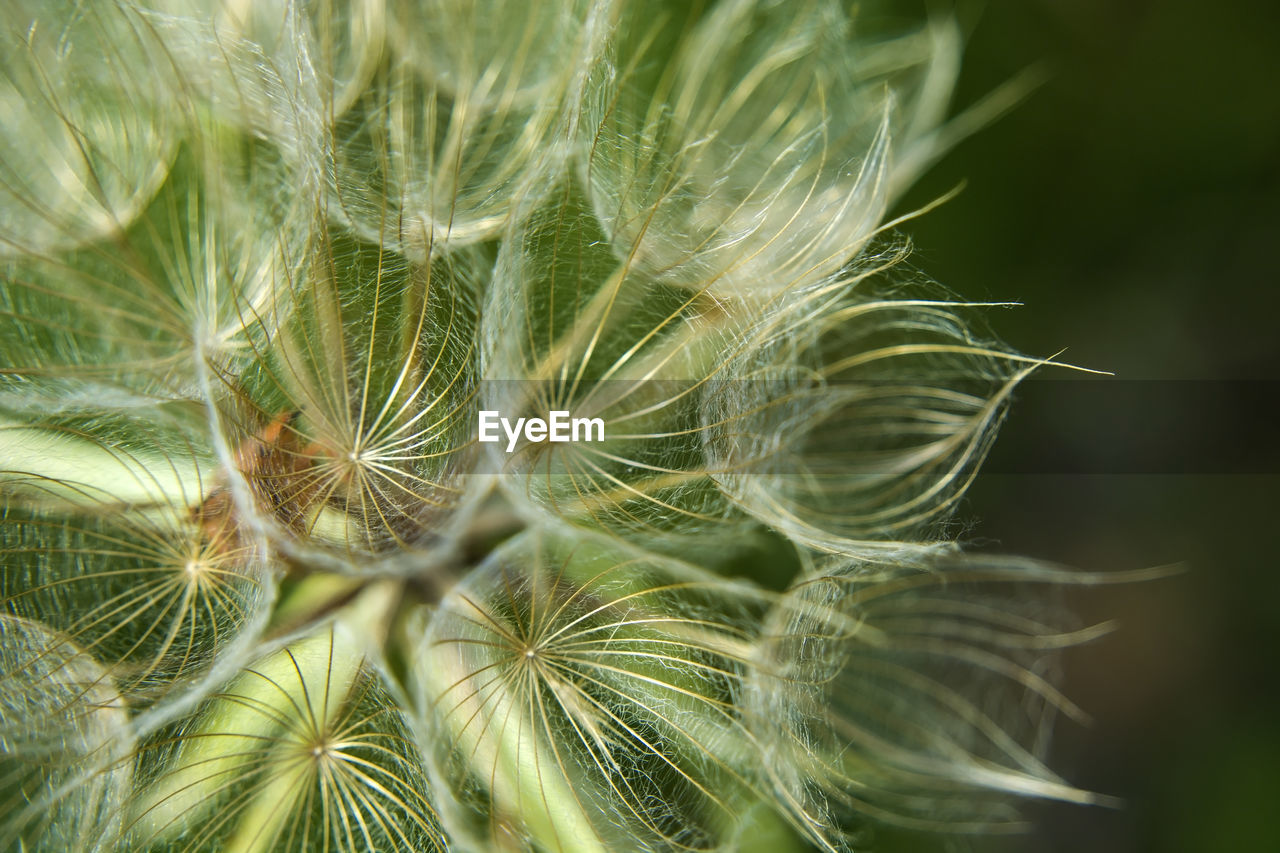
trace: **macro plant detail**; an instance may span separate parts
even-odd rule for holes
[[[839,2],[320,0],[14,0],[0,14],[0,363],[0,847],[24,850],[863,850],[875,822],[966,834],[1016,827],[1022,797],[1094,803],[1043,763],[1054,713],[1081,714],[1052,682],[1054,652],[1102,632],[1064,627],[1045,590],[1106,580],[1020,560],[969,555],[949,536],[948,520],[979,468],[1018,381],[1051,361],[1007,351],[984,328],[984,305],[960,301],[909,269],[894,204],[928,164],[1019,96],[1018,82],[948,119],[961,45],[956,24],[942,14],[904,29]],[[558,412],[603,423],[599,442],[479,441],[480,412],[530,419]]]

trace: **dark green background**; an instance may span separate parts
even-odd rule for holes
[[[1069,346],[1065,360],[1117,373],[1106,388],[1042,381],[1016,401],[988,473],[978,480],[961,512],[976,547],[1040,557],[1098,571],[1183,563],[1187,571],[1174,579],[1074,596],[1074,608],[1088,620],[1119,619],[1119,632],[1066,658],[1066,691],[1096,718],[1092,727],[1059,726],[1053,763],[1075,784],[1126,799],[1123,810],[1048,806],[1031,809],[1038,829],[1023,838],[956,843],[884,833],[885,849],[901,851],[1247,851],[1280,849],[1280,687],[1280,571],[1274,559],[1280,484],[1276,321],[1280,298],[1280,23],[1274,1],[991,0],[959,7],[971,31],[956,105],[968,104],[1033,62],[1049,69],[1049,81],[1014,112],[960,146],[916,187],[901,209],[921,205],[964,179],[968,186],[956,200],[905,227],[918,247],[913,263],[966,298],[1020,301],[1025,307],[991,313],[990,322],[1006,341],[1028,354],[1047,355]]]

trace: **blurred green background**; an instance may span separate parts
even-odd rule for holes
[[[1003,339],[1025,353],[1046,356],[1068,346],[1064,361],[1115,372],[1112,380],[1043,379],[1022,390],[985,473],[961,510],[970,543],[983,550],[1026,554],[1092,570],[1118,570],[1182,563],[1186,573],[1171,579],[1072,595],[1072,606],[1086,621],[1119,620],[1118,632],[1066,657],[1066,691],[1095,717],[1093,726],[1059,725],[1051,764],[1081,787],[1121,797],[1123,809],[1035,806],[1030,835],[960,843],[882,832],[883,849],[897,851],[1259,851],[1280,849],[1280,832],[1274,821],[1280,790],[1280,579],[1271,541],[1280,508],[1278,317],[1280,313],[1280,3],[1246,0],[1213,4],[1188,0],[994,0],[959,6],[970,33],[956,105],[971,103],[1029,64],[1043,63],[1049,81],[1013,112],[968,141],[932,170],[901,207],[921,206],[963,180],[968,184],[959,198],[905,227],[917,246],[914,264],[966,298],[1023,302],[1025,307],[991,312],[990,322]],[[892,4],[918,14],[920,2]]]

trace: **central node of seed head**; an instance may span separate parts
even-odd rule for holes
[[[348,484],[368,468],[369,460],[367,449],[362,447],[355,447],[340,457],[339,471],[341,479]]]

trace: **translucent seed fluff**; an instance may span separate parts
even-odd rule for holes
[[[950,523],[1021,380],[1050,360],[1008,351],[985,326],[986,305],[958,300],[905,266],[903,191],[951,144],[1011,101],[1006,91],[957,116],[948,109],[962,45],[958,25],[942,10],[912,18],[837,0],[262,0],[8,0],[0,10],[0,825],[0,849],[32,851],[842,851],[874,848],[876,826],[892,824],[948,835],[1016,827],[1024,798],[1093,802],[1044,763],[1053,715],[1081,716],[1053,681],[1055,653],[1100,632],[1068,625],[1052,589],[1101,578],[963,551]],[[480,440],[481,411],[528,424],[557,412],[601,422],[599,441]]]

